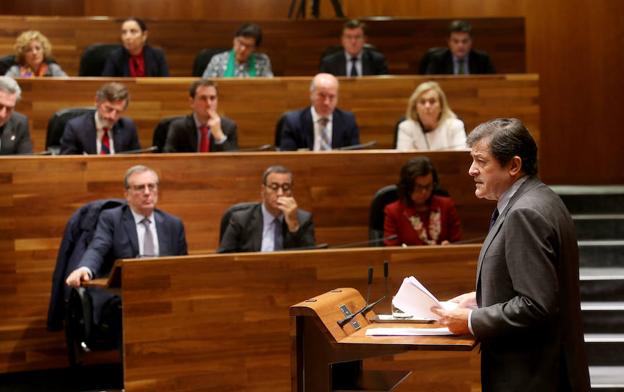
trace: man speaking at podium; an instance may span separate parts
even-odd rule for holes
[[[456,334],[473,334],[481,344],[481,379],[483,391],[589,391],[590,387],[586,355],[584,348],[580,311],[578,249],[574,225],[566,208],[560,198],[537,178],[537,145],[525,127],[518,119],[496,119],[478,126],[467,138],[473,160],[469,172],[475,182],[477,197],[497,201],[497,207],[493,213],[489,231],[479,255],[475,292],[464,294],[451,300],[459,305],[455,310],[432,309],[440,318],[440,323]]]

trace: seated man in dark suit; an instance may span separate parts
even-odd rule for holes
[[[230,151],[238,149],[237,138],[237,125],[230,119],[217,113],[218,99],[217,87],[213,81],[206,79],[201,79],[192,83],[189,89],[189,102],[193,113],[183,118],[175,120],[170,124],[163,152],[209,152]]]
[[[122,258],[133,258],[139,256],[174,256],[187,254],[187,245],[182,221],[178,218],[155,208],[158,201],[159,179],[155,171],[145,166],[139,165],[130,168],[125,175],[124,183],[127,205],[105,210],[100,215],[94,236],[86,251],[78,267],[68,275],[66,282],[69,286],[79,287],[83,281],[87,281],[93,278],[105,276],[109,273],[114,260]]]
[[[472,28],[471,24],[465,21],[457,20],[451,23],[449,29],[448,49],[442,50],[433,54],[429,60],[428,64],[425,69],[425,74],[494,74],[495,70],[488,54],[483,52],[472,49]]]
[[[64,155],[75,154],[113,154],[125,151],[141,149],[138,138],[136,127],[133,121],[129,118],[120,116],[128,107],[129,95],[127,88],[120,83],[112,82],[102,86],[96,93],[96,113],[89,112],[72,119],[66,124],[61,141],[61,149],[60,154]]]
[[[262,202],[244,210],[234,212],[224,233],[218,252],[240,252],[273,251],[296,248],[311,247],[315,245],[314,227],[310,213],[299,208],[293,196],[293,184],[292,173],[286,168],[282,166],[271,166],[264,173],[261,188]]]
[[[21,89],[14,79],[4,76],[0,76],[0,155],[21,154],[28,154],[32,153],[32,148],[27,117],[13,110],[21,96]]]
[[[359,144],[359,129],[353,114],[336,108],[338,97],[338,91],[339,85],[338,81],[333,75],[325,73],[315,75],[310,87],[311,106],[286,113],[283,122],[280,149],[287,151],[306,149],[317,151],[334,149]]]
[[[344,24],[341,40],[342,46],[344,50],[327,55],[321,61],[320,71],[332,74],[336,76],[348,76],[352,77],[366,75],[381,75],[388,74],[388,69],[385,57],[383,54],[369,47],[365,47],[366,39],[366,27],[364,23],[357,20],[350,20]]]

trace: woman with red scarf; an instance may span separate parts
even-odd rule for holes
[[[169,72],[164,53],[161,49],[155,48],[147,44],[148,31],[145,22],[139,18],[131,17],[123,21],[121,28],[121,39],[123,46],[111,52],[105,64],[102,74],[102,76],[120,77],[160,77],[169,76]]]

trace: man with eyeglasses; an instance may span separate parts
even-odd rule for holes
[[[66,284],[73,287],[79,287],[81,283],[90,279],[107,275],[116,259],[127,258],[186,255],[187,249],[184,227],[182,221],[178,218],[155,208],[158,201],[159,179],[155,171],[143,165],[138,165],[130,168],[126,173],[124,180],[126,205],[106,210],[100,214],[94,236],[83,256],[79,266],[66,278]]]
[[[366,75],[383,75],[388,74],[388,68],[385,56],[371,46],[366,44],[366,24],[356,19],[347,21],[344,25],[341,38],[342,50],[326,55],[321,61],[320,71],[332,74],[336,76],[345,76],[354,77]]]
[[[291,171],[282,166],[272,166],[265,170],[261,187],[262,202],[242,210],[233,212],[220,244],[218,252],[239,252],[276,251],[286,249],[314,247],[315,243],[314,227],[310,213],[299,208],[293,194],[293,180]]]
[[[233,49],[217,54],[212,57],[203,74],[202,78],[227,77],[273,77],[270,59],[267,55],[263,53],[255,52],[262,42],[262,32],[259,25],[251,23],[244,23],[237,31],[233,40]]]

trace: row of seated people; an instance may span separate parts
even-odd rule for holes
[[[170,75],[164,51],[147,44],[148,32],[147,26],[143,20],[136,18],[128,18],[121,24],[121,36],[122,46],[118,47],[111,46],[103,47],[108,53],[101,71],[101,76],[118,77],[164,77]],[[262,30],[257,24],[245,23],[237,30],[234,37],[232,49],[215,54],[215,51],[201,52],[196,61],[196,68],[204,68],[201,74],[204,78],[223,77],[273,77],[271,62],[267,55],[256,51],[262,42]],[[337,50],[330,48],[321,59],[320,71],[340,76],[383,75],[388,73],[388,66],[385,56],[371,45],[366,44],[366,25],[358,20],[350,20],[344,24],[341,39],[341,47]],[[422,74],[486,74],[495,73],[494,66],[486,53],[472,49],[472,27],[467,21],[453,21],[449,27],[448,48],[434,48],[427,52],[421,61],[418,72]],[[51,76],[67,76],[58,64],[53,61],[50,41],[38,31],[26,31],[17,38],[15,45],[15,54],[8,65],[7,76],[16,77]]]
[[[322,73],[314,77],[310,86],[310,106],[285,113],[278,121],[275,144],[280,150],[289,151],[304,149],[318,151],[360,146],[359,128],[354,113],[338,109],[339,81],[334,75]],[[96,92],[96,110],[82,110],[74,112],[77,116],[66,122],[60,140],[60,154],[111,154],[141,149],[135,124],[131,119],[122,116],[129,103],[128,89],[120,83],[107,83]],[[199,79],[191,84],[189,91],[189,104],[193,113],[165,123],[167,127],[162,135],[155,135],[154,139],[157,146],[165,152],[213,152],[238,150],[237,124],[233,120],[218,114],[218,90],[213,80]],[[466,134],[463,123],[449,107],[444,93],[436,82],[431,81],[420,84],[409,98],[405,118],[397,125],[396,148],[402,150],[457,149],[465,148]],[[2,131],[0,149],[0,154],[23,154],[32,153],[32,144],[29,133],[27,118],[13,110],[21,93],[17,81],[8,77],[0,77],[0,103],[4,107],[0,113],[0,126]]]
[[[130,167],[124,178],[125,196],[127,203],[101,212],[93,239],[75,267],[65,280],[71,286],[78,287],[83,281],[108,274],[114,260],[124,258],[183,255],[187,254],[187,245],[183,223],[180,219],[156,208],[160,185],[159,177],[155,171],[143,165]],[[289,169],[275,165],[266,169],[262,176],[260,203],[242,203],[231,208],[225,213],[218,253],[233,252],[277,251],[287,249],[310,249],[316,247],[312,214],[300,208],[294,196],[294,179]],[[410,159],[402,168],[397,186],[397,200],[383,207],[384,215],[384,245],[443,245],[461,240],[461,224],[453,202],[448,196],[442,196],[436,172],[429,158],[423,156]]]

